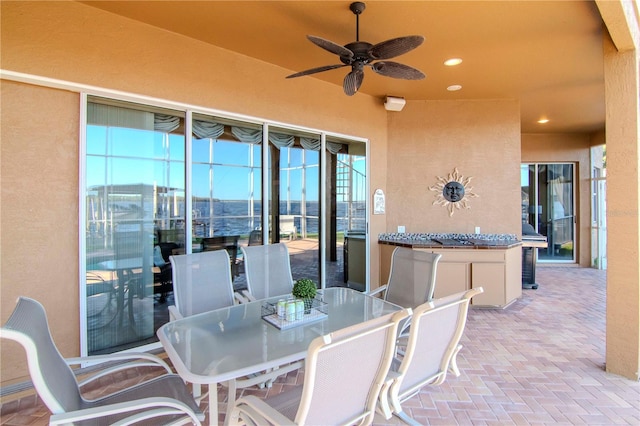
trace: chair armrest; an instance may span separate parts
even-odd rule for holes
[[[389,392],[392,385],[401,375],[396,371],[389,371],[381,389],[379,396],[379,404],[377,410],[379,412],[388,420],[392,417],[392,413],[393,411],[390,404],[390,397]]]
[[[175,305],[171,305],[168,307],[169,315],[169,321],[173,321],[184,318],[183,317],[183,316]]]
[[[244,304],[249,302],[250,301],[246,295],[243,293],[246,293],[246,290],[242,290],[239,292],[234,292],[234,303],[237,304]]]
[[[247,303],[252,302],[258,300],[247,290],[242,290],[238,293],[238,300],[242,303]]]
[[[373,296],[378,294],[387,290],[388,286],[389,285],[385,284],[372,291],[367,293],[367,295]]]
[[[278,425],[283,425],[292,424],[292,419],[288,418],[260,399],[252,395],[248,395],[237,400],[230,414],[229,424],[238,424],[238,418],[243,415],[250,418],[253,422],[253,424],[261,425],[267,424]],[[251,422],[246,422],[246,424],[252,424]]]
[[[76,365],[84,363],[97,363],[132,360],[131,361],[110,366],[83,380],[77,383],[81,387],[99,378],[113,373],[117,371],[143,366],[160,367],[165,369],[167,373],[173,373],[168,364],[160,358],[154,355],[146,353],[138,353],[131,352],[127,353],[118,353],[102,355],[96,355],[84,357],[65,358],[66,365]]]
[[[110,415],[130,412],[134,412],[131,416],[113,424],[127,424],[150,418],[174,414],[183,414],[189,417],[194,424],[200,425],[204,418],[204,414],[195,412],[188,406],[179,400],[163,397],[151,397],[103,406],[85,409],[58,414],[51,415],[49,422],[50,425],[58,425],[69,424],[83,420],[94,419]],[[149,411],[138,412],[140,409]]]

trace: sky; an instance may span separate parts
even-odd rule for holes
[[[128,128],[88,125],[87,130],[87,187],[105,185],[144,184],[185,190],[185,142],[183,136]],[[248,167],[252,164],[260,166],[261,146],[207,139],[194,139],[192,150],[192,195],[228,200],[248,199],[252,193],[255,199],[260,199],[261,167]],[[307,201],[319,201],[319,152],[295,148],[285,149],[281,149],[281,199],[289,195],[291,200],[301,200],[304,192]]]

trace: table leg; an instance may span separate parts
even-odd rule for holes
[[[217,383],[212,383],[207,386],[209,387],[208,391],[209,395],[208,394],[209,408],[209,425],[214,426],[218,426],[218,394],[217,387],[218,389]]]

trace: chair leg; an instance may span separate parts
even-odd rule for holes
[[[199,401],[202,395],[201,392],[201,385],[199,384],[193,383],[192,386],[192,394],[195,400],[198,401]]]
[[[236,399],[237,393],[237,384],[235,379],[232,379],[225,383],[227,387],[228,393],[227,401],[226,418],[231,420],[231,414],[235,406]],[[227,421],[226,420],[225,424],[234,424],[234,423]],[[235,423],[237,425],[237,418]]]
[[[412,426],[421,426],[421,424],[409,416],[403,411],[399,411],[401,412],[395,412],[394,415],[400,419],[405,423]]]
[[[462,345],[458,345],[454,351],[452,355],[451,360],[449,366],[449,371],[457,377],[459,377],[460,373],[459,369],[457,365],[457,356],[459,352],[462,348]]]

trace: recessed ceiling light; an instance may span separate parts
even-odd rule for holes
[[[549,122],[550,120],[547,118],[543,118],[539,120],[536,122],[540,124],[545,124]]]
[[[453,58],[446,60],[444,63],[444,65],[448,66],[452,66],[459,65],[461,62],[462,64],[462,59],[458,58]]]
[[[452,86],[448,86],[447,89],[449,91],[457,91],[462,89],[462,86],[460,85],[450,85]]]

